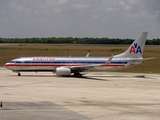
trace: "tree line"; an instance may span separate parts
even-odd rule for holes
[[[27,43],[25,44],[29,43],[46,44],[131,44],[134,40],[132,39],[128,39],[127,37],[127,39],[111,38],[87,38],[89,37],[81,38],[77,38],[69,37],[63,38],[59,37],[59,38],[54,37],[50,37],[48,38],[0,38],[0,43]],[[156,39],[148,40],[146,41],[146,45],[160,45],[160,39],[158,38]]]

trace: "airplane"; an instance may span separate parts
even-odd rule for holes
[[[132,67],[143,62],[145,60],[153,59],[155,57],[149,58],[143,58],[142,56],[148,32],[142,32],[138,37],[129,47],[126,51],[122,53],[117,55],[113,55],[109,57],[89,57],[89,53],[84,57],[70,57],[72,56],[64,57],[59,57],[51,56],[43,57],[45,56],[29,57],[23,57],[14,59],[9,62],[4,64],[4,67],[13,71],[14,72],[18,73],[18,76],[21,76],[21,72],[41,72],[39,71],[48,72],[54,72],[59,76],[68,76],[73,75],[77,77],[79,77],[85,74],[89,71],[93,69],[104,69],[108,71],[127,68]]]

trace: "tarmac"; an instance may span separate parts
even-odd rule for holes
[[[30,72],[22,73],[22,76],[17,76],[17,73],[13,73],[13,72],[4,68],[0,68],[0,103],[2,102],[0,109],[0,120],[66,120],[160,120],[160,74],[132,73],[106,72],[92,72],[88,74],[81,78],[69,77],[58,77],[52,73],[38,73]]]

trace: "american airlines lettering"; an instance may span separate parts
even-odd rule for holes
[[[33,58],[34,61],[52,61],[56,59],[52,58],[45,58],[41,57],[43,58]]]

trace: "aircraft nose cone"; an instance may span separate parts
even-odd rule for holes
[[[4,67],[8,66],[8,63],[6,63],[5,62]]]
[[[6,66],[6,62],[3,66],[5,67]]]

